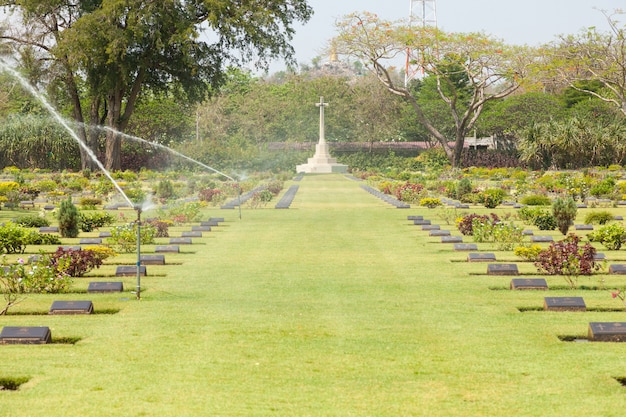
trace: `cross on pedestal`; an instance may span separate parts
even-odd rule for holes
[[[325,143],[324,121],[324,107],[329,106],[327,105],[329,104],[324,102],[323,96],[320,97],[320,102],[315,105],[320,108],[320,128],[319,126],[320,134],[319,143]]]

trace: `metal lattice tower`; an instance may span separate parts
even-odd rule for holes
[[[432,27],[437,28],[436,7],[436,0],[410,0],[409,19],[409,26],[416,28],[421,28]],[[412,63],[410,60],[411,50],[407,47],[405,78],[405,87],[409,81],[419,74],[424,74],[423,66],[418,63]]]

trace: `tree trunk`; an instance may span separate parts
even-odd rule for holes
[[[107,126],[110,130],[106,132],[105,168],[110,171],[117,171],[121,170],[121,138],[119,134],[120,130],[120,120],[122,101],[122,95],[118,88],[112,92],[108,98]]]

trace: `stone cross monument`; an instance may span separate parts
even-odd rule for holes
[[[308,158],[308,162],[305,164],[297,165],[295,170],[299,173],[346,173],[349,166],[337,163],[335,158],[331,158],[328,150],[328,146],[325,140],[324,123],[324,108],[329,104],[324,102],[323,97],[320,97],[320,102],[315,105],[320,108],[319,140],[316,146],[316,152],[312,158]]]

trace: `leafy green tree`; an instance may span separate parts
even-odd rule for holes
[[[603,12],[609,25],[609,31],[601,32],[594,26],[576,35],[562,36],[559,41],[545,48],[546,56],[546,68],[551,76],[555,76],[561,81],[566,83],[571,89],[588,94],[613,105],[626,116],[626,53],[626,26],[621,25],[614,17],[624,12],[616,11],[613,15]]]
[[[445,151],[453,166],[459,165],[465,137],[473,128],[486,103],[509,95],[519,87],[522,80],[526,77],[532,62],[533,51],[529,48],[509,46],[483,33],[446,33],[435,28],[416,28],[408,25],[382,21],[372,14],[353,14],[344,18],[338,25],[339,34],[333,41],[333,46],[338,52],[352,56],[365,62],[385,87],[392,93],[404,98],[412,107],[418,120]],[[434,78],[440,100],[445,103],[447,112],[454,122],[454,137],[448,137],[438,129],[425,112],[416,95],[394,73],[389,61],[403,55],[408,50],[413,53],[409,60],[421,66],[426,76]]]
[[[544,123],[554,119],[561,120],[565,115],[565,108],[556,95],[540,92],[529,92],[522,94],[511,95],[503,99],[491,102],[486,105],[481,118],[476,122],[476,127],[479,132],[479,136],[485,135],[508,136],[516,136],[519,131],[536,123]]]
[[[307,22],[313,12],[304,0],[281,0],[269,2],[223,2],[214,0],[164,1],[132,0],[98,0],[78,2],[51,2],[47,0],[1,0],[0,6],[10,6],[21,22],[19,26],[13,23],[14,33],[5,32],[0,37],[24,57],[27,51],[35,50],[41,66],[30,65],[31,72],[42,67],[65,86],[74,118],[81,126],[86,120],[84,106],[89,108],[88,124],[97,125],[103,121],[109,129],[106,134],[105,167],[112,170],[120,170],[121,133],[126,130],[141,94],[147,87],[153,91],[178,91],[193,102],[204,99],[209,85],[218,85],[222,82],[225,66],[253,61],[260,68],[266,67],[271,60],[281,57],[293,62],[293,48],[288,44],[294,32],[293,21]],[[92,133],[87,141],[93,150],[98,133]],[[87,140],[87,130],[79,128],[80,137]],[[83,169],[88,165],[83,154]]]

